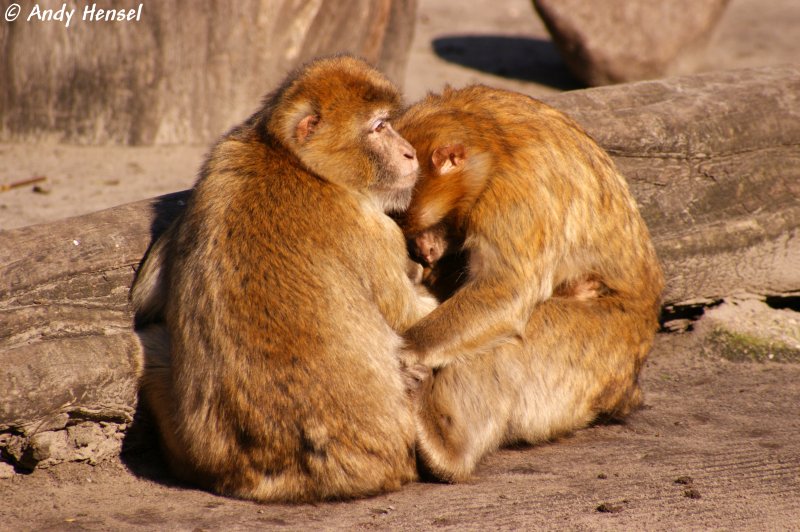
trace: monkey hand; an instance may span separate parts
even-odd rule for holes
[[[407,364],[401,361],[401,375],[403,379],[406,391],[409,396],[413,398],[417,396],[422,388],[424,383],[428,381],[432,373],[432,370],[426,366],[421,364]]]
[[[409,259],[407,266],[407,274],[413,285],[420,285],[424,278],[425,268],[420,264],[414,261]]]

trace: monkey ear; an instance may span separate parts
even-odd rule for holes
[[[432,162],[439,174],[446,174],[461,167],[464,163],[466,159],[466,152],[465,147],[461,144],[453,144],[436,148],[431,157]]]
[[[312,135],[320,121],[320,117],[315,114],[305,116],[299,121],[296,127],[295,136],[300,144],[304,144],[310,135]]]

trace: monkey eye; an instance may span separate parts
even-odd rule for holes
[[[371,129],[372,132],[381,132],[388,124],[387,120],[383,118],[375,120],[372,124]]]

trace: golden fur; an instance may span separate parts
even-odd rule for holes
[[[306,501],[363,496],[394,489],[415,478],[415,423],[398,357],[402,333],[436,304],[434,300],[419,295],[406,274],[408,267],[405,243],[399,228],[382,212],[382,195],[413,186],[417,167],[412,148],[387,125],[374,121],[398,111],[399,93],[382,75],[358,59],[342,56],[314,61],[289,77],[256,114],[224,136],[211,150],[184,213],[154,245],[141,268],[131,294],[148,360],[141,395],[156,419],[168,463],[179,478],[222,494],[262,501]]]
[[[405,333],[408,358],[437,369],[420,396],[418,427],[422,460],[437,477],[450,480],[465,479],[484,454],[506,443],[543,441],[584,426],[600,415],[624,416],[641,401],[637,378],[657,328],[663,278],[650,237],[626,184],[609,157],[580,127],[562,113],[524,95],[474,85],[460,90],[447,89],[412,106],[396,123],[399,132],[417,148],[422,173],[403,224],[410,239],[445,234],[455,242],[456,252],[433,268],[433,292],[451,297]]]

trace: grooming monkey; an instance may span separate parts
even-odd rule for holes
[[[443,480],[464,480],[484,454],[506,443],[544,441],[586,425],[599,416],[622,417],[640,402],[638,375],[657,328],[663,278],[649,234],[625,182],[606,153],[567,116],[527,96],[474,85],[460,90],[447,89],[414,105],[396,123],[398,131],[416,148],[422,173],[402,225],[418,255],[434,267],[428,280],[434,292],[448,299],[405,333],[408,358],[434,368],[433,376],[419,393],[418,452],[429,471]]]
[[[397,90],[383,75],[356,58],[341,56],[313,61],[288,78],[247,121],[231,130],[211,149],[184,212],[153,246],[138,273],[131,296],[147,360],[141,395],[156,419],[166,458],[177,477],[222,494],[262,501],[304,501],[363,496],[394,489],[416,478],[415,423],[399,355],[402,333],[437,305],[433,297],[421,295],[410,279],[405,240],[399,228],[383,211],[407,208],[419,169],[414,149],[390,125],[401,101]]]

